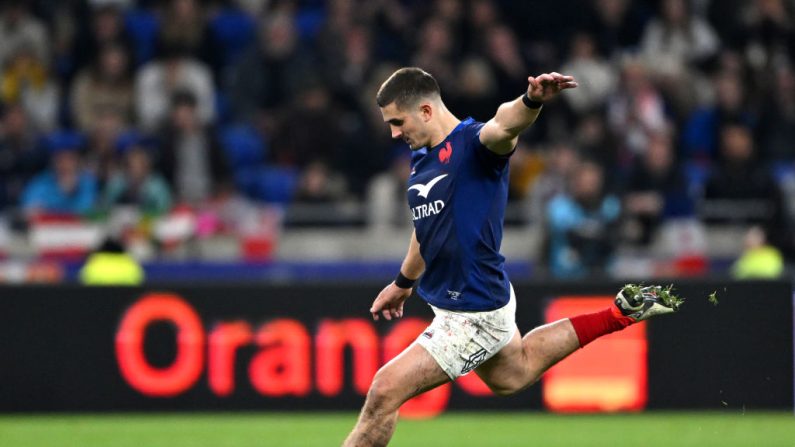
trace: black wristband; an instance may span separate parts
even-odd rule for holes
[[[543,105],[543,102],[533,100],[525,93],[522,97],[522,101],[527,108],[534,110],[540,109]]]
[[[394,281],[395,285],[400,288],[407,289],[412,288],[417,279],[410,279],[406,277],[399,271]]]

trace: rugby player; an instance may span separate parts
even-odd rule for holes
[[[613,306],[596,313],[576,316],[540,326],[522,337],[515,323],[516,298],[504,268],[504,257],[499,253],[508,189],[508,162],[521,133],[536,120],[544,103],[564,90],[577,87],[575,78],[554,72],[528,78],[528,91],[514,100],[500,105],[494,117],[484,124],[469,118],[460,121],[443,103],[437,81],[422,69],[410,67],[397,70],[381,86],[375,98],[393,138],[405,140],[412,151],[408,196],[414,227],[407,254],[396,279],[380,292],[369,310],[375,320],[402,318],[404,304],[418,278],[417,295],[431,305],[436,316],[429,327],[410,346],[376,372],[356,425],[343,446],[387,446],[395,428],[399,407],[410,398],[474,370],[496,395],[511,395],[533,384],[548,368],[596,338],[658,314],[673,312],[678,304],[662,299],[659,286],[619,291]]]

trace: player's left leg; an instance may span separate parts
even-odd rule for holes
[[[652,316],[673,312],[678,309],[681,301],[659,286],[629,289],[628,286],[618,293],[613,306],[600,312],[564,319],[535,328],[522,338],[517,331],[510,342],[496,354],[475,370],[480,377],[496,394],[507,395],[517,392],[535,383],[548,368],[600,336],[622,329],[638,321],[644,320]]]
[[[356,425],[344,443],[344,447],[386,446],[391,438],[395,428],[399,406],[411,398],[451,380],[429,353],[417,343],[413,344],[381,368],[375,375]]]
[[[505,396],[519,391],[535,383],[544,371],[576,350],[580,347],[579,341],[570,320],[564,319],[534,329],[522,338],[518,329],[509,343],[494,356],[475,369],[476,374],[484,381],[495,394]]]

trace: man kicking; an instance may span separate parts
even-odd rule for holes
[[[396,279],[379,293],[370,310],[374,319],[403,317],[403,305],[420,275],[416,293],[432,307],[436,318],[414,343],[380,369],[375,376],[358,420],[343,446],[386,446],[394,433],[399,407],[408,399],[473,371],[498,395],[511,395],[535,383],[544,371],[590,341],[652,316],[675,311],[681,303],[661,287],[625,288],[616,295],[615,305],[602,311],[561,320],[536,328],[522,338],[515,322],[516,299],[504,268],[504,258],[499,252],[508,193],[508,161],[518,141],[518,135],[535,121],[544,103],[563,90],[577,87],[575,79],[554,72],[528,78],[528,90],[515,100],[500,105],[494,117],[484,124],[469,118],[461,121],[444,106],[436,80],[420,68],[402,68],[390,76],[381,86],[376,99],[393,138],[403,139],[412,151],[408,196],[414,227],[409,248]]]

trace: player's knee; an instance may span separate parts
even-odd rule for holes
[[[373,410],[381,412],[389,412],[398,408],[401,403],[399,393],[399,389],[394,381],[384,374],[379,373],[374,377],[367,395],[367,405]]]
[[[508,385],[500,385],[498,386],[492,386],[491,389],[494,394],[501,397],[504,397],[512,395],[516,393],[522,389],[521,387]]]
[[[506,397],[516,393],[518,391],[514,388],[506,387],[501,387],[493,386],[492,388],[491,386],[491,391],[496,395],[502,397]]]
[[[525,389],[530,386],[538,380],[537,377],[530,380],[523,380],[514,379],[505,381],[501,383],[494,383],[490,385],[490,389],[495,395],[503,397],[515,394]]]

